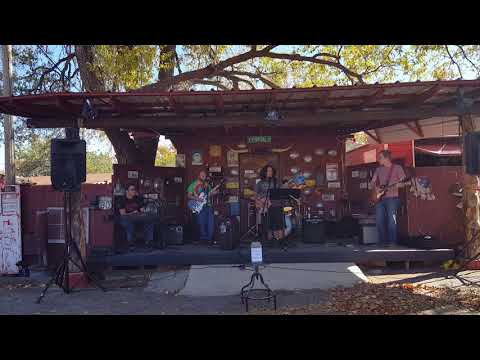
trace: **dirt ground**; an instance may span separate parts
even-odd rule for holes
[[[0,278],[0,314],[68,314],[91,315],[99,314],[182,315],[228,314],[235,315],[246,314],[244,305],[241,304],[239,296],[194,297],[182,296],[177,294],[184,284],[189,269],[166,270],[159,272],[150,272],[116,273],[103,282],[110,290],[103,292],[95,288],[78,290],[68,295],[56,287],[51,288],[41,304],[34,303],[49,277],[44,274],[25,278]],[[366,272],[369,282],[346,288],[335,288],[327,291],[317,290],[278,292],[278,310],[274,312],[271,304],[251,304],[250,314],[286,315],[325,314],[345,315],[448,314],[480,314],[480,292],[478,287],[465,285],[457,279],[447,278],[445,274],[425,269],[407,272],[386,270]],[[461,274],[471,281],[480,280],[480,271],[470,271]]]

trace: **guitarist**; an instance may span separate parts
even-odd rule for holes
[[[401,186],[400,182],[407,178],[402,166],[392,163],[391,158],[391,152],[385,149],[379,153],[379,162],[380,166],[376,170],[371,181],[372,188],[376,189],[380,186],[394,185],[387,188],[385,193],[381,199],[376,205],[376,222],[380,245],[391,247],[397,246],[397,211],[400,206],[400,202],[398,190]]]
[[[275,176],[277,171],[270,165],[267,165],[260,170],[260,180],[256,185],[255,191],[256,193],[256,202],[257,210],[261,215],[261,221],[264,232],[267,232],[267,239],[272,241],[273,235],[277,240],[281,240],[284,236],[284,230],[286,226],[285,219],[282,206],[281,201],[277,200],[270,201],[268,198],[270,189],[271,190],[280,188],[280,183]]]
[[[218,190],[212,190],[211,186],[207,182],[207,171],[202,169],[199,173],[198,178],[191,183],[187,190],[187,195],[189,200],[201,201],[201,196],[208,201],[207,202],[200,212],[196,215],[200,234],[200,241],[212,242],[214,233],[214,211],[210,199],[211,196],[217,194]]]

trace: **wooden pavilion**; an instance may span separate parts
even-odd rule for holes
[[[95,93],[56,93],[8,97],[0,97],[0,112],[25,118],[30,128],[62,128],[117,129],[126,133],[142,131],[147,136],[164,135],[172,141],[178,153],[184,155],[184,187],[197,175],[200,165],[220,169],[229,184],[227,196],[240,202],[251,187],[249,168],[273,161],[278,167],[280,179],[289,178],[300,171],[311,175],[310,190],[305,195],[307,205],[315,209],[320,202],[332,220],[336,221],[349,212],[344,205],[347,194],[344,168],[345,152],[345,140],[357,131],[365,131],[372,140],[379,143],[434,136],[448,136],[477,130],[480,118],[480,80],[455,80],[449,81],[418,82],[262,90],[218,91]],[[353,261],[360,259],[416,259],[428,257],[439,260],[452,258],[453,249],[420,252],[382,251],[359,249],[340,249],[310,248],[291,251],[284,253],[272,251],[265,257],[271,261],[297,262],[302,261]],[[235,263],[245,257],[240,252],[209,252],[205,249],[186,248],[182,251],[162,251],[139,258],[133,255],[113,256],[101,261],[125,265],[138,262],[149,263]],[[466,239],[472,240],[474,223],[478,223],[478,206],[469,195],[478,193],[476,176],[465,176],[467,195],[464,201],[467,210]],[[86,99],[90,101],[96,116],[88,118],[80,116]],[[322,177],[328,167],[336,169],[335,178]],[[193,158],[194,154],[202,154],[200,163]],[[239,163],[232,165],[232,153]],[[220,206],[220,214],[229,210]],[[134,168],[138,165],[130,163],[124,165]],[[184,208],[186,222],[189,216]],[[241,205],[243,215],[245,205]]]

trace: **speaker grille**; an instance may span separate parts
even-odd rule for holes
[[[60,191],[79,191],[81,184],[86,181],[86,142],[83,140],[57,139],[53,139],[51,143],[51,180],[53,188]]]

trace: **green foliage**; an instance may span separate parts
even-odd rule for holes
[[[15,155],[16,159],[15,163],[17,175],[22,177],[41,176],[46,176],[50,175],[50,141],[41,137],[40,135],[33,134],[29,143],[27,146],[17,147]]]
[[[147,84],[152,81],[156,56],[157,56],[157,47],[149,45],[132,47],[117,45],[99,45],[95,47],[95,56],[94,63],[90,65],[90,70],[94,71],[99,78],[105,83],[106,88],[112,91],[123,91],[137,88]]]
[[[354,135],[354,140],[350,139],[347,139],[346,144],[345,142],[347,152],[351,151],[366,144],[368,144],[368,138],[365,132],[358,132],[352,135]]]
[[[114,158],[110,154],[98,152],[87,152],[86,160],[87,160],[87,174],[104,173],[113,173],[113,168]]]
[[[176,150],[173,146],[169,146],[159,145],[157,151],[155,162],[155,166],[171,167],[175,167],[176,163]]]
[[[16,155],[16,167],[17,175],[22,177],[43,176],[50,176],[50,140],[34,133],[29,143],[23,146],[17,147],[15,157]],[[86,156],[87,162],[87,173],[112,173],[112,165],[115,159],[109,154],[98,152],[92,152],[88,151]]]

